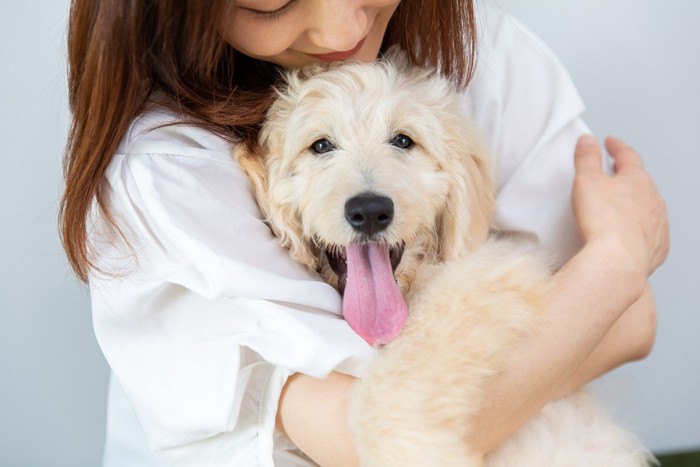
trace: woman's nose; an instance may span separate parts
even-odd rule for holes
[[[309,26],[307,32],[309,39],[314,45],[327,51],[336,51],[340,52],[349,50],[356,46],[364,37],[367,32],[368,19],[367,12],[362,6],[362,2],[354,0],[318,0],[312,16],[309,20]]]

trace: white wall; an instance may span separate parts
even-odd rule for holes
[[[61,158],[68,122],[65,75],[65,32],[68,8],[68,0],[47,0],[35,2],[1,1],[0,28],[0,136],[3,166],[0,172],[0,263],[0,421],[0,466],[99,466],[104,435],[105,399],[108,371],[93,336],[87,293],[79,287],[69,271],[57,236],[56,213],[61,183]]]
[[[98,466],[104,434],[104,403],[108,371],[92,334],[87,293],[74,281],[64,259],[54,224],[60,189],[60,161],[68,122],[65,81],[65,34],[68,0],[46,0],[34,2],[3,2],[0,18],[0,139],[3,143],[4,169],[0,171],[0,205],[3,215],[0,225],[0,311],[4,320],[0,326],[0,465],[25,466]],[[699,158],[695,157],[700,125],[700,32],[700,4],[689,0],[658,2],[650,0],[557,0],[493,0],[507,10],[513,12],[547,41],[568,67],[588,105],[587,121],[598,134],[614,133],[632,142],[639,149],[667,200],[671,216],[673,250],[665,266],[652,278],[658,300],[660,319],[658,341],[654,354],[647,360],[615,372],[597,386],[622,418],[635,427],[652,449],[663,451],[700,446],[700,284],[696,265],[700,263]]]

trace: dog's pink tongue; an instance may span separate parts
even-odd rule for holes
[[[379,244],[370,243],[368,244],[354,244],[346,246],[347,272],[347,280],[343,300],[343,311],[345,319],[358,334],[371,345],[389,343],[403,327],[408,316],[408,309],[393,275],[388,246]]]

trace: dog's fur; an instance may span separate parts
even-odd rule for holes
[[[395,276],[409,304],[410,318],[398,338],[382,348],[368,375],[357,383],[353,395],[352,426],[363,465],[370,466],[547,466],[638,466],[650,463],[650,456],[632,437],[606,419],[582,393],[552,403],[496,451],[485,457],[471,450],[465,441],[473,427],[469,420],[481,402],[483,382],[505,366],[518,339],[538,325],[542,300],[550,284],[550,270],[542,257],[513,242],[488,238],[494,202],[487,153],[472,122],[459,111],[458,97],[448,82],[430,71],[410,66],[399,52],[375,64],[349,64],[314,67],[289,73],[261,133],[261,154],[250,154],[239,147],[235,157],[252,182],[257,200],[272,230],[297,261],[318,272],[331,284],[338,285],[324,252],[341,249],[352,242],[367,241],[349,226],[342,211],[347,200],[361,192],[376,192],[394,200],[395,217],[387,229],[368,240],[406,246]],[[316,155],[308,148],[321,137],[335,144],[333,153]],[[403,150],[388,143],[396,134],[409,135],[416,145]]]

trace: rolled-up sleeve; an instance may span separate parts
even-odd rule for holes
[[[104,188],[110,211],[121,231],[117,233],[96,213],[91,238],[101,272],[92,274],[90,281],[94,325],[98,342],[137,416],[151,448],[174,465],[226,466],[272,465],[273,438],[278,399],[288,377],[296,371],[320,378],[335,370],[359,376],[375,352],[349,328],[340,315],[340,299],[336,291],[289,258],[263,222],[245,177],[227,154],[188,144],[180,133],[172,141],[185,141],[177,154],[131,152],[114,156]]]

